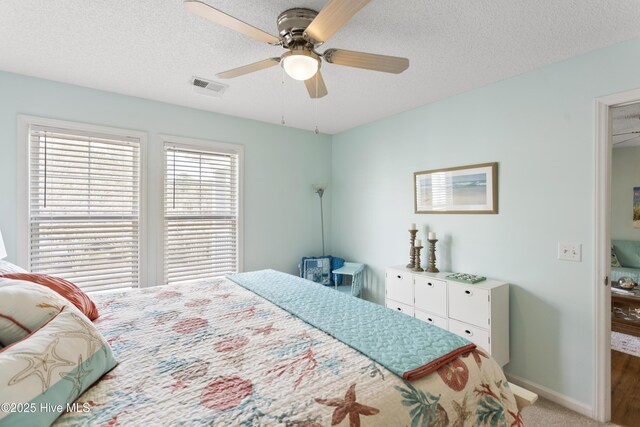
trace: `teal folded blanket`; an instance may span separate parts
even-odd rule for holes
[[[418,379],[429,374],[460,355],[475,348],[474,344],[463,338],[437,327],[401,313],[396,312],[379,305],[344,294],[305,279],[272,270],[263,270],[252,272],[229,275],[227,278],[271,302],[313,326],[321,330],[362,353],[395,374],[408,380]]]

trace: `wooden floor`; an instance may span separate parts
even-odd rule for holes
[[[640,426],[640,358],[613,350],[611,359],[612,371],[612,405],[611,410],[612,418],[612,422],[621,426],[630,427]]]

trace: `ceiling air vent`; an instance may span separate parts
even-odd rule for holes
[[[197,77],[193,77],[191,81],[193,88],[194,92],[200,94],[215,97],[221,97],[228,87],[229,86],[218,82],[216,82]]]

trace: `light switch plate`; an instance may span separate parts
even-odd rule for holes
[[[577,262],[581,262],[582,249],[581,244],[567,243],[558,242],[558,259],[561,260]]]

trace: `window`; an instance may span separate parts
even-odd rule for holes
[[[176,138],[168,137],[164,145],[165,174],[164,185],[164,249],[163,253],[164,283],[171,284],[223,276],[240,270],[239,261],[240,224],[239,211],[239,174],[241,147],[230,144],[208,143],[202,142],[196,145],[176,143]]]
[[[31,272],[42,273],[64,278],[87,290],[100,290],[140,286],[141,280],[142,201],[141,146],[144,135],[134,132],[41,119],[23,118],[28,134],[27,166],[28,183],[26,187],[28,213],[25,225],[27,247],[21,251]]]

